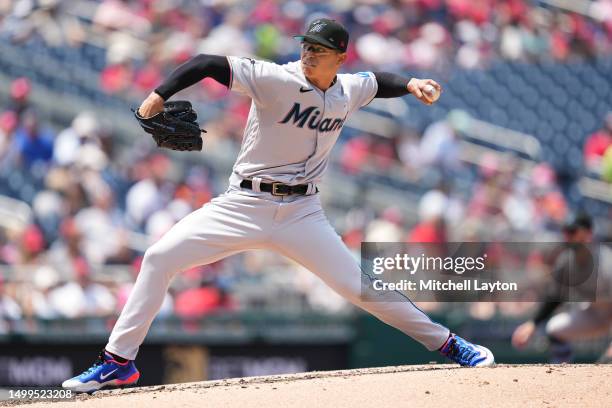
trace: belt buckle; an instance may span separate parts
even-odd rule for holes
[[[286,196],[290,195],[290,192],[283,193],[279,192],[278,191],[279,186],[283,186],[283,183],[275,182],[273,182],[272,185],[272,190],[271,194],[274,196]]]

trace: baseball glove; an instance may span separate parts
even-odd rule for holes
[[[190,101],[171,101],[164,103],[164,110],[161,112],[149,118],[144,118],[138,114],[138,110],[133,110],[136,118],[145,132],[151,134],[156,143],[160,147],[180,151],[201,151],[203,143],[201,133],[206,131],[199,128],[197,121],[197,114],[193,109]]]

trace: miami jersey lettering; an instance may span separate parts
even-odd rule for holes
[[[304,78],[300,60],[283,65],[238,57],[228,57],[232,71],[230,89],[251,97],[252,103],[244,133],[243,142],[234,167],[234,173],[243,178],[259,177],[289,184],[318,183],[327,167],[330,153],[349,115],[371,101],[377,92],[377,83],[373,73],[338,74],[336,83],[324,93]]]

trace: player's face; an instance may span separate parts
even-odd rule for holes
[[[325,74],[332,72],[335,73],[346,58],[346,54],[321,45],[304,41],[301,45],[301,59],[304,72],[307,76]]]
[[[592,238],[592,233],[590,230],[583,228],[578,228],[576,229],[567,229],[563,232],[566,242],[573,243],[587,243],[591,242]]]

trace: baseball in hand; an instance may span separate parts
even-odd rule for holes
[[[439,99],[440,95],[440,93],[437,88],[429,84],[427,85],[425,85],[425,86],[422,90],[423,93],[430,102],[435,102]]]

